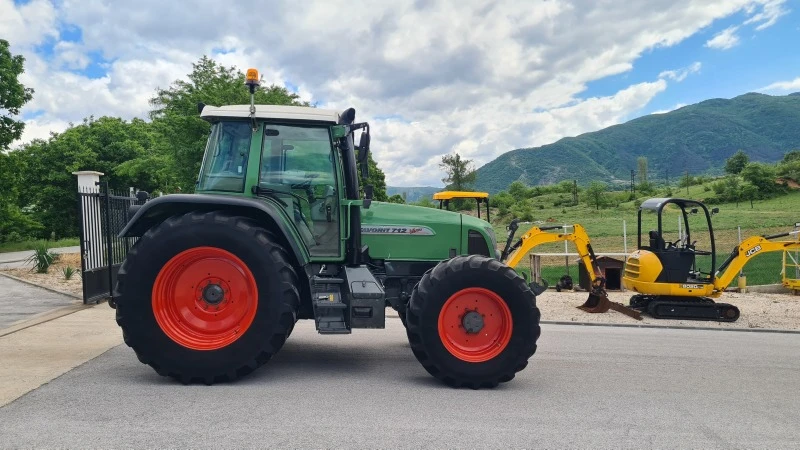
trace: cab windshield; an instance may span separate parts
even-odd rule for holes
[[[203,191],[215,191],[242,192],[244,188],[245,177],[247,170],[247,162],[252,135],[250,124],[242,121],[222,121],[212,125],[211,134],[208,141],[197,189]]]

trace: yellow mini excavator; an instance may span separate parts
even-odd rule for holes
[[[605,280],[599,267],[587,233],[581,225],[573,224],[573,233],[558,233],[548,232],[548,230],[563,229],[561,225],[540,227],[535,226],[528,230],[517,242],[512,244],[515,234],[521,222],[515,219],[507,226],[509,232],[507,241],[504,249],[501,253],[501,260],[514,269],[526,254],[536,246],[548,243],[568,241],[574,244],[590,278],[591,287],[589,297],[585,303],[577,308],[592,313],[603,313],[611,309],[641,321],[641,315],[639,311],[627,307],[620,303],[610,301],[605,288]],[[530,287],[537,296],[547,289],[547,284],[541,285],[532,280]]]
[[[711,216],[719,211],[715,207],[710,213],[706,206],[699,201],[675,198],[654,198],[643,201],[638,212],[638,249],[627,258],[623,275],[623,287],[638,293],[630,298],[630,306],[636,310],[643,311],[656,318],[734,322],[740,315],[739,309],[732,305],[724,303],[716,303],[711,299],[720,297],[744,266],[755,256],[769,252],[784,252],[800,250],[799,230],[768,236],[754,236],[746,239],[736,246],[728,257],[717,270],[715,244]],[[683,230],[678,240],[671,242],[664,240],[664,215],[667,210],[675,212]],[[695,215],[707,224],[708,241],[710,248],[700,249],[695,238],[705,239],[705,232],[691,234],[689,217]],[[642,214],[656,214],[657,229],[648,231],[648,242],[642,242]],[[706,265],[710,259],[710,268],[707,272],[698,269],[698,256],[703,257]],[[774,240],[787,237],[791,239],[780,241]]]

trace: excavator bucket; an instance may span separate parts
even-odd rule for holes
[[[548,286],[548,285],[547,281],[543,279],[541,285],[533,281],[529,283],[529,286],[533,292],[535,296],[539,296],[540,295],[547,290]]]
[[[577,308],[590,313],[604,313],[611,309],[638,320],[642,320],[641,313],[633,309],[627,307],[619,303],[610,301],[606,292],[602,289],[594,288],[590,293],[588,298],[584,304]]]

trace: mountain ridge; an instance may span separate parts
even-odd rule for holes
[[[729,99],[719,98],[709,99],[668,112],[643,116],[599,130],[561,139],[553,143],[537,147],[511,150],[479,168],[475,189],[495,193],[506,188],[512,182],[518,180],[530,185],[550,184],[573,179],[584,185],[596,180],[611,182],[630,182],[630,170],[636,170],[638,156],[648,157],[648,172],[650,180],[676,179],[685,174],[720,173],[726,159],[740,149],[746,152],[752,161],[774,162],[780,160],[784,153],[800,146],[800,91],[780,97],[751,92]]]

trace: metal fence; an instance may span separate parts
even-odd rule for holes
[[[137,238],[121,238],[117,236],[129,219],[128,211],[131,205],[142,203],[131,193],[121,193],[110,190],[107,182],[98,182],[96,188],[79,188],[78,197],[80,224],[80,240],[84,304],[96,303],[106,298],[111,298],[117,272],[132,245],[136,242]]]

